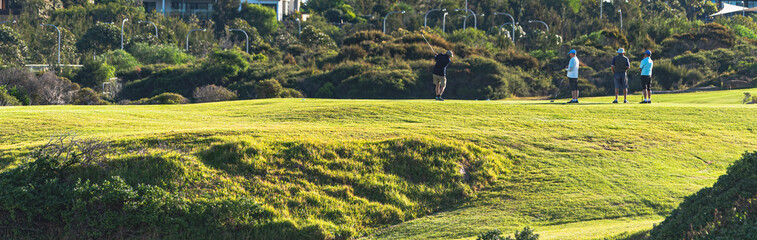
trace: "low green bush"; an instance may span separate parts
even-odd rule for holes
[[[72,97],[72,104],[77,105],[107,105],[108,103],[107,101],[103,100],[97,92],[90,88],[83,88],[75,92]]]
[[[187,63],[194,61],[194,57],[183,52],[183,50],[173,45],[153,45],[145,43],[136,43],[128,49],[130,53],[143,64],[157,64],[161,63],[174,65]]]
[[[21,105],[21,102],[16,98],[8,93],[6,86],[0,86],[0,106],[16,106]]]
[[[757,193],[757,152],[753,153],[745,153],[742,158],[729,167],[726,174],[718,178],[717,182],[712,187],[704,188],[695,194],[685,198],[678,208],[672,211],[666,219],[652,230],[650,234],[652,239],[750,239],[757,230]]]
[[[174,93],[170,93],[166,92],[168,93],[163,93],[155,96],[151,98],[145,98],[135,101],[131,102],[130,104],[142,105],[149,104],[184,104],[189,103],[188,99],[179,94]]]

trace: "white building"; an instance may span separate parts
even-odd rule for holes
[[[241,3],[261,4],[260,5],[272,8],[277,14],[277,20],[281,21],[284,16],[292,14],[300,10],[302,4],[302,0],[241,0]],[[241,4],[240,7],[241,10]]]

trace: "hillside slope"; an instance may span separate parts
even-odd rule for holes
[[[93,184],[119,176],[127,186],[137,189],[140,183],[160,188],[180,199],[193,199],[179,204],[198,207],[214,205],[191,205],[206,202],[251,199],[274,229],[300,229],[304,233],[319,232],[323,238],[356,236],[377,232],[370,236],[381,238],[469,238],[489,229],[512,230],[532,225],[546,239],[569,238],[583,239],[603,237],[623,232],[648,229],[679,204],[683,197],[712,184],[740,154],[757,146],[757,130],[753,123],[757,113],[754,105],[665,103],[661,94],[661,104],[645,105],[634,104],[620,105],[602,104],[603,99],[588,100],[582,105],[543,104],[505,101],[396,101],[295,99],[246,101],[170,106],[92,106],[6,107],[0,115],[0,163],[4,176],[9,176],[27,161],[26,154],[56,134],[73,131],[81,138],[103,139],[115,146],[116,153],[104,160],[108,168],[84,174],[79,169],[70,173],[76,178],[91,179]],[[235,224],[218,223],[219,231],[242,234],[263,231],[254,221],[231,217]],[[391,159],[415,159],[434,167],[426,169],[392,168]],[[485,173],[480,179],[472,172],[461,173],[458,166],[483,162]],[[378,214],[362,219],[358,206],[374,206]],[[382,174],[370,185],[353,176],[357,174]],[[150,173],[134,171],[155,164],[171,171]],[[355,167],[372,161],[388,165],[372,170]],[[196,213],[195,217],[209,221],[220,216]],[[415,218],[419,218],[382,230],[382,226]],[[335,206],[338,212],[323,211]],[[408,166],[425,166],[414,162]],[[367,194],[372,188],[377,195]]]

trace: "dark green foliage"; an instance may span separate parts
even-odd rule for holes
[[[504,240],[504,238],[501,231],[497,229],[495,229],[481,234],[477,236],[476,240]]]
[[[509,66],[520,67],[525,70],[535,70],[539,68],[539,61],[535,58],[525,53],[514,51],[507,51],[496,54],[494,59],[503,64]]]
[[[695,86],[699,83],[705,80],[704,75],[696,69],[692,69],[676,66],[667,61],[657,61],[655,64],[654,73],[655,81],[665,89],[682,89],[682,88]]]
[[[507,238],[507,240],[536,240],[540,239],[538,234],[534,234],[534,230],[528,227],[525,227],[522,231],[518,231],[516,230],[514,237],[514,239],[510,237]]]
[[[18,99],[8,93],[6,86],[0,86],[0,106],[17,106],[22,104],[18,101]]]
[[[216,84],[227,84],[230,79],[235,77],[242,72],[246,71],[249,65],[249,55],[237,51],[227,50],[222,51],[214,51],[205,61],[203,65],[204,73],[211,78],[210,82]]]
[[[745,153],[741,159],[728,168],[726,175],[721,176],[712,187],[703,189],[695,194],[688,197],[661,223],[652,230],[651,235],[652,239],[749,239],[753,237],[757,224],[757,153]]]
[[[695,52],[705,50],[711,50],[721,48],[728,48],[733,47],[736,42],[736,37],[731,30],[724,26],[717,23],[709,23],[711,24],[706,24],[692,32],[675,35],[667,39],[662,42],[662,55],[670,57],[674,57],[688,51]]]
[[[336,46],[333,39],[318,29],[312,26],[307,26],[302,29],[302,34],[300,35],[300,39],[303,44],[309,47],[314,48],[324,47],[327,48],[335,48]]]
[[[255,90],[257,94],[257,98],[299,98],[303,96],[299,91],[292,89],[282,87],[278,80],[272,79],[268,79],[259,82],[255,84]]]
[[[242,4],[242,9],[239,13],[239,18],[246,20],[250,26],[254,27],[259,32],[261,36],[266,37],[270,37],[273,32],[278,28],[278,23],[276,13],[273,9],[256,4],[244,3],[246,4]]]
[[[213,29],[216,36],[220,36],[225,34],[225,27],[231,23],[238,13],[238,8],[241,2],[240,0],[219,0],[213,2],[213,6],[212,19],[215,24]]]
[[[97,55],[120,47],[121,41],[121,29],[113,24],[108,24],[99,22],[92,27],[89,28],[85,34],[80,38],[76,44],[77,48],[83,53],[90,54],[93,50]]]
[[[146,98],[131,102],[129,103],[132,104],[142,105],[147,104],[184,104],[189,103],[188,99],[179,94],[166,92],[155,96],[151,98]]]
[[[24,41],[21,39],[20,35],[11,28],[3,24],[0,28],[0,64],[15,66],[19,66],[24,64],[24,59],[23,55],[27,48]]]
[[[104,101],[97,92],[90,88],[84,88],[77,91],[74,94],[72,98],[72,104],[77,105],[105,105],[109,102]]]
[[[104,59],[100,58],[95,60],[89,60],[85,61],[83,67],[79,70],[73,81],[85,87],[96,88],[102,88],[102,83],[107,81],[111,78],[115,77],[115,69],[112,65],[111,67]]]

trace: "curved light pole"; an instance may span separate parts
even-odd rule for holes
[[[121,50],[125,49],[124,48],[124,26],[125,22],[129,20],[130,19],[126,18],[122,20],[121,33]]]
[[[49,26],[53,27],[57,30],[58,36],[58,52],[57,50],[58,65],[60,65],[61,61],[60,46],[61,48],[61,33],[58,27],[54,25],[50,24],[40,24],[40,26]]]
[[[549,32],[549,28],[547,24],[545,22],[536,20],[529,20],[528,23],[539,23],[544,24],[544,25],[546,28],[547,32]]]
[[[475,12],[469,9],[455,9],[456,12],[460,10],[463,10],[468,12],[472,15],[474,16],[474,28],[478,29],[477,28],[477,18]],[[465,24],[464,25],[464,30],[465,28]],[[468,17],[467,15],[466,18]],[[463,21],[465,22],[465,20]]]
[[[515,33],[515,22],[513,16],[507,13],[503,13],[497,12],[498,13],[494,13],[494,15],[505,15],[511,18],[512,30],[511,35],[511,39],[514,43],[515,41],[514,35]],[[504,26],[505,24],[501,25]],[[502,26],[501,28],[503,28]]]
[[[448,12],[444,12],[443,17],[443,32],[446,32],[446,18],[449,14]]]
[[[388,14],[384,17],[383,24],[383,33],[386,33],[386,21],[388,16],[395,13],[399,13],[403,14],[406,12],[404,11],[395,11],[391,12],[387,13]]]
[[[203,31],[203,32],[207,30],[205,29],[194,29],[190,30],[187,34],[186,39],[186,51],[188,51],[189,43],[189,37],[192,32],[199,31]]]
[[[245,30],[239,29],[227,29],[230,31],[238,31],[244,33],[244,34],[246,37],[246,52],[249,53],[249,37]]]
[[[620,18],[620,28],[622,31],[623,27],[623,20],[622,13],[622,9],[618,9],[619,14]]]
[[[298,18],[295,19],[295,20],[298,24],[298,36],[301,35],[301,20]]]
[[[432,9],[427,12],[424,17],[424,28],[428,27],[427,26],[427,18],[430,13],[436,11],[441,11],[446,13],[446,8],[444,9]]]
[[[147,21],[139,20],[138,23],[143,23],[143,22],[152,24],[154,26],[155,32],[155,37],[158,38],[158,29],[155,23],[151,22],[152,21]]]
[[[15,20],[11,20],[13,21],[4,21],[0,22],[0,25],[2,25],[6,23],[10,23],[14,24],[18,22]]]

